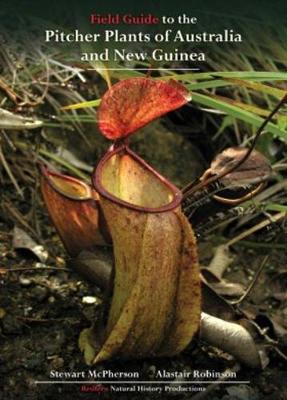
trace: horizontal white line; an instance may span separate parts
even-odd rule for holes
[[[145,70],[152,71],[198,71],[201,69],[197,68],[151,68],[145,67],[147,68],[87,68],[87,70],[103,70],[108,71],[106,70],[114,71],[118,71],[116,70],[123,71],[125,70],[130,71],[147,71]]]
[[[251,382],[249,381],[232,381],[228,380],[224,381],[59,381],[55,380],[57,381],[34,381],[35,384],[90,384],[176,384],[174,385],[183,384],[209,384],[213,383],[218,384],[248,384]]]

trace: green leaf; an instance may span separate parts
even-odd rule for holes
[[[278,204],[272,203],[270,203],[265,206],[266,211],[267,210],[273,211],[286,212],[287,214],[287,206],[285,205]]]
[[[172,75],[173,79],[187,82],[193,81],[206,80],[216,78],[222,79],[227,78],[234,78],[250,80],[259,81],[275,81],[279,80],[286,81],[287,79],[287,72],[281,72],[271,71],[273,72],[265,71],[229,71],[225,72],[224,71],[220,72],[206,72],[202,73],[198,72],[182,74],[176,74]],[[159,78],[164,80],[172,78],[171,76],[167,76]]]
[[[90,107],[98,107],[101,101],[101,99],[97,99],[95,100],[78,103],[75,104],[62,107],[61,110],[73,110]]]
[[[228,103],[214,96],[213,98],[206,95],[201,94],[193,92],[193,101],[202,105],[225,112],[227,114],[239,119],[252,125],[258,128],[263,123],[264,119],[260,117],[238,107]],[[273,123],[268,123],[265,129],[270,132],[274,135],[283,139],[287,140],[287,131],[281,129]]]
[[[60,157],[42,148],[39,149],[39,154],[41,154],[43,156],[53,160],[59,164],[63,166],[74,173],[76,176],[81,178],[85,180],[85,181],[89,181],[89,176],[82,172],[77,168],[67,161]]]
[[[258,82],[254,82],[247,80],[230,78],[226,78],[228,83],[228,81],[229,81],[235,85],[239,86],[240,87],[245,87],[253,90],[271,95],[277,98],[279,98],[283,97],[286,93],[286,91],[270,86]]]
[[[226,72],[219,72],[211,73],[210,75],[217,77],[226,78],[235,78],[244,79],[257,80],[257,79],[269,81],[278,80],[286,80],[287,78],[287,73],[285,72],[278,72],[274,71],[270,72],[266,71],[230,71]]]

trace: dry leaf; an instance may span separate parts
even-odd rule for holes
[[[223,350],[235,356],[239,360],[250,367],[257,368],[262,367],[259,350],[256,345],[254,340],[249,332],[243,327],[238,324],[224,321],[221,319],[202,313],[201,316],[201,329],[200,333],[202,338],[210,344]]]
[[[0,109],[0,129],[26,130],[35,129],[41,127],[43,124],[43,122],[39,120],[34,120],[36,119],[21,116],[10,112],[1,108]]]
[[[236,318],[236,313],[233,307],[222,297],[205,281],[204,277],[202,277],[202,310],[207,313],[227,321],[234,321]]]
[[[13,231],[13,248],[18,251],[21,250],[27,251],[37,258],[41,263],[45,263],[46,262],[48,257],[48,253],[44,248],[43,246],[38,244],[24,231],[21,228],[15,227]]]
[[[221,178],[221,181],[226,187],[231,186],[241,186],[258,183],[270,178],[272,172],[272,168],[269,161],[260,152],[253,150],[247,159],[240,166],[230,173]],[[244,156],[248,150],[247,148],[235,147],[231,147],[218,154],[211,164],[210,169],[205,172],[205,175],[221,175],[225,170],[229,170],[232,166],[238,163]]]
[[[206,269],[205,267],[205,272],[209,272],[211,274],[220,281],[225,271],[233,261],[234,258],[230,251],[229,247],[225,245],[219,245],[215,250],[214,255],[210,263]]]

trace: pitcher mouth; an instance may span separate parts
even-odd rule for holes
[[[100,195],[109,200],[124,207],[137,211],[153,213],[159,213],[172,210],[178,207],[182,200],[182,192],[174,185],[161,175],[149,165],[140,157],[129,148],[127,144],[121,144],[116,147],[113,145],[99,162],[92,175],[92,183],[95,189]],[[152,179],[157,180],[159,186],[161,186],[160,190],[166,195],[166,201],[162,201],[156,207],[143,204],[138,204],[142,201],[135,201],[135,204],[124,198],[119,197],[118,195],[112,192],[112,189],[108,189],[104,187],[103,176],[108,162],[112,162],[113,156],[115,162],[117,156],[128,156],[132,160],[136,162],[138,166],[149,174]],[[125,185],[128,186],[130,182],[126,182]],[[143,197],[147,197],[145,192]]]
[[[61,174],[53,171],[48,170],[48,168],[44,164],[40,165],[40,170],[43,176],[51,187],[58,193],[63,196],[71,200],[79,201],[83,201],[92,199],[92,190],[90,186],[84,182],[76,178],[66,175]]]

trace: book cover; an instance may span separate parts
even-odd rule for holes
[[[143,399],[282,400],[286,398],[287,323],[286,284],[286,230],[287,46],[287,5],[283,2],[188,1],[166,2],[90,1],[39,1],[5,2],[0,10],[0,337],[0,398],[4,400],[25,399]]]

